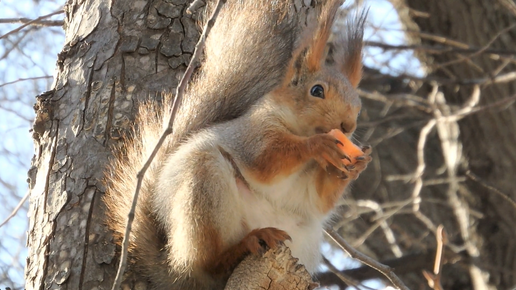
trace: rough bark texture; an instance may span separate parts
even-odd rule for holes
[[[262,257],[254,256],[249,256],[235,269],[226,286],[225,290],[252,289],[281,290],[285,289],[300,290],[311,290],[319,285],[313,282],[310,275],[303,266],[297,263],[298,259],[292,257],[290,250],[286,246],[282,246],[274,250],[268,250]]]
[[[467,168],[485,182],[495,186],[510,198],[516,200],[514,184],[516,153],[516,107],[512,102],[467,116],[456,124],[447,124],[448,139],[443,134],[443,130],[438,126],[429,134],[425,154],[426,167],[423,176],[426,183],[420,194],[421,200],[416,214],[412,205],[397,208],[395,204],[376,210],[388,212],[394,208],[399,210],[386,220],[396,240],[394,244],[388,241],[379,221],[374,219],[374,214],[366,215],[352,227],[350,223],[343,226],[348,237],[361,238],[364,231],[376,226],[379,230],[372,232],[363,249],[383,259],[395,257],[398,249],[403,255],[434,250],[435,244],[434,227],[442,222],[447,230],[455,258],[447,261],[443,269],[443,289],[487,289],[494,286],[498,289],[511,289],[516,283],[516,211],[513,205],[480,184],[464,176]],[[516,82],[489,84],[477,80],[515,71],[514,56],[478,51],[482,49],[505,51],[515,48],[516,30],[509,28],[516,23],[516,15],[501,3],[515,4],[512,1],[454,0],[429,1],[425,0],[393,1],[407,30],[409,43],[427,46],[450,48],[448,52],[433,54],[428,50],[417,51],[431,78],[435,81],[450,108],[455,109],[468,101],[474,92],[473,83],[480,84],[480,106],[485,106],[515,95]],[[417,144],[420,130],[433,115],[405,106],[408,102],[402,94],[414,92],[427,101],[432,89],[428,84],[421,84],[414,90],[393,79],[380,81],[375,73],[370,73],[362,85],[364,89],[370,91],[378,90],[391,95],[387,102],[366,100],[362,133],[376,149],[376,163],[363,174],[352,193],[356,199],[365,200],[370,198],[381,203],[410,200],[414,188],[413,173],[417,165]],[[458,159],[456,173],[461,180],[454,189],[454,183],[446,180],[432,184],[428,181],[450,177],[444,156],[452,152],[442,149],[442,144],[449,141],[456,145]],[[418,271],[404,277],[415,290],[427,283]],[[453,51],[456,49],[471,49],[468,53]]]
[[[104,206],[101,199],[103,187],[100,182],[106,162],[110,155],[110,147],[132,126],[137,103],[149,98],[159,98],[163,92],[173,92],[192,54],[199,35],[198,19],[201,10],[192,17],[185,16],[185,9],[191,1],[180,0],[128,1],[107,1],[99,0],[85,1],[69,0],[65,7],[66,14],[65,23],[66,36],[65,45],[58,58],[57,75],[52,90],[39,96],[35,108],[37,116],[34,125],[35,154],[29,175],[30,183],[30,225],[28,235],[29,257],[27,261],[26,280],[26,289],[110,289],[118,264],[117,251],[111,234],[104,225]],[[126,281],[131,288],[146,283],[127,276]],[[304,1],[293,1],[297,9],[312,5]]]
[[[37,98],[34,132],[36,152],[30,174],[31,199],[28,244],[30,249],[26,276],[28,289],[90,289],[101,286],[105,289],[110,287],[116,268],[115,249],[111,235],[104,225],[104,209],[101,199],[103,190],[100,182],[105,164],[109,155],[109,147],[118,136],[131,125],[136,101],[174,88],[194,47],[198,32],[194,20],[181,16],[186,1],[114,1],[94,1],[69,1],[65,7],[66,13],[65,24],[66,36],[65,45],[58,59],[57,76],[52,90]],[[175,32],[174,41],[169,38]]]

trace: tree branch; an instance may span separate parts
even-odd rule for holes
[[[57,26],[61,26],[65,23],[64,22],[63,20],[37,20],[26,18],[2,18],[4,19],[0,19],[0,24],[11,23],[20,23],[25,24],[29,23],[29,25],[46,27]]]
[[[37,23],[46,18],[63,13],[65,12],[63,10],[59,10],[54,12],[37,18],[33,20],[29,21],[15,29],[8,32],[3,35],[0,36],[0,39],[2,39],[21,30],[26,27],[35,23]]]
[[[339,235],[332,229],[328,228],[324,232],[329,236],[346,252],[353,258],[358,260],[363,263],[373,268],[387,277],[392,284],[396,287],[401,290],[410,290],[393,271],[389,266],[383,264],[356,250]]]
[[[263,256],[255,255],[250,255],[239,264],[230,277],[226,285],[225,290],[249,289],[254,290],[282,290],[286,289],[297,290],[310,290],[317,287],[318,283],[313,282],[312,278],[303,265],[298,264],[298,259],[292,257],[290,249],[283,245],[275,249],[270,249]]]

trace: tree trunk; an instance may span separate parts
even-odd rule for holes
[[[34,133],[36,151],[30,175],[30,225],[28,238],[29,252],[26,277],[26,289],[58,288],[75,289],[110,288],[116,271],[115,247],[111,234],[104,225],[104,207],[101,200],[103,187],[100,181],[110,152],[109,148],[123,132],[131,126],[136,102],[148,96],[156,96],[175,87],[193,50],[198,34],[195,20],[181,16],[186,1],[163,2],[121,1],[112,2],[98,0],[85,2],[69,1],[65,7],[66,14],[65,23],[66,36],[65,45],[58,59],[57,75],[52,90],[37,97]],[[173,33],[168,27],[173,27]]]
[[[105,1],[101,0],[81,1],[69,0],[66,5],[65,29],[66,33],[65,46],[59,55],[56,78],[52,90],[37,97],[36,112],[33,133],[36,149],[29,175],[30,183],[30,222],[28,238],[29,251],[26,274],[26,289],[110,289],[118,266],[118,251],[111,234],[104,224],[105,208],[101,199],[104,189],[101,181],[106,162],[111,155],[110,147],[118,142],[120,137],[132,127],[137,103],[149,98],[158,99],[165,92],[172,92],[186,68],[200,34],[198,22],[202,8],[191,17],[184,13],[191,1],[179,0],[129,1]],[[309,11],[310,5],[306,6],[303,1],[294,1],[296,11]],[[125,277],[131,288],[144,282]]]

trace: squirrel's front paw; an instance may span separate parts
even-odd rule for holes
[[[339,178],[343,179],[347,179],[350,178],[354,180],[355,180],[359,177],[360,173],[364,171],[367,167],[368,163],[373,159],[370,155],[371,151],[372,151],[371,146],[362,146],[362,152],[365,154],[363,155],[355,158],[355,162],[351,165],[346,166],[346,168],[339,177]]]
[[[256,229],[246,235],[242,241],[243,241],[250,253],[256,254],[260,253],[261,254],[265,252],[269,248],[277,248],[279,244],[284,242],[286,239],[291,241],[291,237],[284,231],[271,227],[266,228]]]
[[[346,170],[346,167],[341,159],[347,159],[351,161],[350,159],[337,145],[342,143],[337,139],[331,135],[327,134],[318,134],[308,138],[308,149],[309,153],[315,161],[317,161],[322,168],[326,169],[330,167],[330,164],[341,170]]]

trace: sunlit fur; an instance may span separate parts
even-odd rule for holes
[[[246,255],[252,252],[250,243],[244,242],[254,230],[271,226],[284,231],[293,239],[287,243],[293,255],[313,273],[320,260],[319,248],[323,227],[344,189],[366,166],[370,159],[359,162],[346,180],[333,173],[342,171],[331,167],[341,162],[339,150],[327,149],[320,141],[325,132],[335,128],[344,130],[348,136],[354,132],[361,103],[354,89],[361,77],[361,52],[352,52],[353,57],[334,57],[329,65],[325,47],[339,1],[328,1],[323,10],[316,29],[296,51],[286,70],[284,79],[273,89],[262,97],[238,118],[205,128],[186,138],[177,149],[170,143],[165,144],[144,182],[136,213],[136,220],[131,237],[131,252],[136,261],[137,269],[153,282],[154,289],[222,289],[229,271]],[[108,191],[105,199],[111,216],[111,227],[119,234],[123,233],[131,195],[134,190],[136,172],[141,166],[161,131],[161,115],[152,111],[167,112],[169,107],[168,102],[161,107],[145,105],[138,121],[141,128],[114,164],[108,174]],[[351,37],[344,42],[346,46],[334,48],[335,56],[347,54],[338,51],[360,46],[361,38]],[[310,96],[310,89],[317,84],[324,88],[324,99]],[[351,24],[350,31],[359,31],[352,35],[361,35],[363,20]],[[271,239],[281,241],[286,239],[278,232],[267,232]],[[332,157],[333,162],[323,166],[326,157]],[[334,140],[327,139],[334,145]]]

